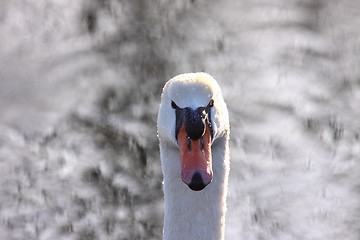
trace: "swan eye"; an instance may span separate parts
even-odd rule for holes
[[[211,107],[215,106],[214,105],[214,101],[215,100],[211,99],[208,105]]]
[[[172,102],[171,100],[171,107],[174,109],[178,108],[178,107],[173,100]]]

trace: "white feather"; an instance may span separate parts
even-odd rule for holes
[[[229,139],[229,120],[227,108],[222,96],[220,88],[216,81],[209,75],[205,73],[190,73],[177,76],[169,80],[164,86],[158,117],[158,133],[160,144],[160,152],[164,181],[165,210],[163,240],[190,239],[194,239],[219,240],[224,238],[227,187],[229,170],[229,151],[228,147]],[[213,180],[204,190],[197,192],[191,191],[182,181],[180,175],[180,162],[179,151],[175,137],[175,112],[171,105],[171,101],[174,101],[180,108],[189,107],[195,108],[207,105],[212,98],[214,101],[214,106],[211,111],[211,116],[214,132],[214,140],[212,146],[213,172]]]

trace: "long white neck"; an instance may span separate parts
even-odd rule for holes
[[[212,148],[213,170],[213,180],[204,190],[197,192],[190,190],[188,186],[182,182],[180,175],[180,167],[179,150],[174,146],[160,142],[160,150],[164,179],[165,212],[163,240],[185,240],[190,239],[205,240],[217,240],[224,239],[227,186],[229,169],[228,138],[226,137],[217,139],[214,143]]]

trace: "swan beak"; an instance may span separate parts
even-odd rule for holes
[[[212,172],[212,165],[211,142],[211,133],[209,128],[207,125],[206,127],[204,135],[200,138],[196,140],[193,140],[187,136],[184,125],[180,129],[178,136],[178,142],[180,150],[181,172],[181,177],[183,182],[188,185],[191,190],[198,191],[203,190],[212,180],[213,173]]]

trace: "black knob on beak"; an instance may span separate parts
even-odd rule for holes
[[[201,138],[204,135],[205,131],[205,125],[207,113],[206,115],[205,111],[201,108],[194,110],[191,108],[186,107],[188,108],[185,108],[184,116],[184,120],[185,130],[188,136],[193,140],[197,140]]]

